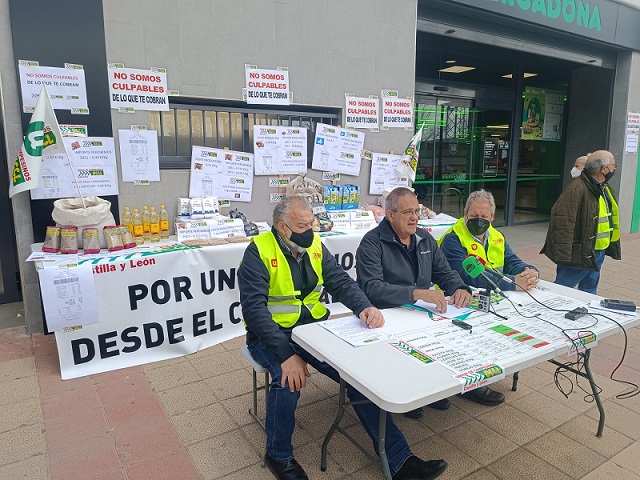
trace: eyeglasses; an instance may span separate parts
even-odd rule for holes
[[[415,216],[419,217],[421,212],[421,209],[405,209],[407,210],[400,211],[398,212],[397,210],[395,211],[405,216]]]

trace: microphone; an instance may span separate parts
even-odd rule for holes
[[[476,255],[470,254],[469,256],[473,257],[478,259],[478,260],[485,268],[485,270],[498,277],[502,280],[510,284],[516,285],[515,281],[511,279],[497,270],[487,265],[484,259],[483,258]]]
[[[464,261],[462,262],[462,266],[465,271],[471,278],[475,278],[480,277],[494,290],[499,294],[503,294],[502,290],[498,287],[496,283],[484,274],[485,267],[480,261],[477,257],[471,255],[466,257]]]

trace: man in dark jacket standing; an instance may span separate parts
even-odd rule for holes
[[[308,364],[335,381],[339,381],[338,372],[326,363],[317,359],[291,340],[291,332],[295,326],[326,319],[330,313],[319,300],[323,285],[332,296],[346,305],[370,328],[382,327],[384,318],[379,310],[373,306],[357,285],[340,266],[312,230],[314,215],[308,203],[299,196],[282,200],[274,209],[272,230],[253,238],[246,250],[238,274],[238,279],[243,316],[246,323],[248,348],[254,360],[268,369],[272,379],[267,399],[265,464],[279,480],[304,480],[308,478],[304,470],[293,457],[292,435],[295,427],[295,412],[298,400],[309,376]],[[403,435],[393,421],[391,414],[386,414],[386,449],[389,466],[394,480],[437,478],[448,466],[444,460],[424,461],[413,455]],[[354,409],[378,452],[378,425],[381,411],[360,393],[349,386],[347,392],[351,400],[356,402]]]
[[[357,281],[372,303],[379,308],[389,308],[413,303],[419,299],[436,305],[440,311],[445,312],[448,304],[454,304],[458,307],[465,307],[471,303],[472,297],[470,289],[462,280],[459,274],[453,270],[432,236],[425,230],[418,228],[420,206],[416,196],[411,190],[405,187],[399,187],[392,190],[385,201],[386,210],[385,217],[379,225],[364,236],[357,250],[356,257]],[[485,386],[464,394],[464,397],[485,405],[497,405],[504,401],[504,395]],[[449,405],[448,399],[429,405],[437,409],[446,409]],[[412,418],[419,418],[422,414],[422,410],[418,409],[406,414]],[[439,286],[440,290],[431,289],[432,283]],[[447,302],[445,294],[451,297]]]
[[[570,183],[557,200],[551,211],[551,216],[545,244],[540,252],[544,254],[557,265],[557,274],[555,283],[573,288],[577,285],[580,290],[596,295],[600,276],[600,271],[606,254],[616,260],[621,260],[620,233],[618,204],[608,182],[615,172],[616,166],[613,154],[602,149],[589,155],[581,175]]]

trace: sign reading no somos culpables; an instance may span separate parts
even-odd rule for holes
[[[112,109],[129,108],[136,110],[159,111],[165,111],[169,110],[167,83],[166,73],[157,71],[123,68],[108,68],[109,79],[110,103]]]

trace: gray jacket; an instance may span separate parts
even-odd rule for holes
[[[418,257],[418,270],[417,281],[414,282],[411,260],[405,248],[397,238],[386,217],[377,227],[365,234],[357,250],[356,257],[356,268],[358,284],[373,304],[379,308],[388,308],[395,307],[408,303],[414,303],[413,292],[416,288],[427,289],[431,287],[432,282],[438,285],[447,295],[451,295],[458,289],[471,290],[464,283],[458,273],[452,270],[433,237],[425,230],[418,228],[416,235],[416,253]]]

